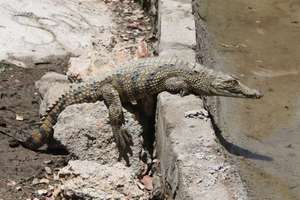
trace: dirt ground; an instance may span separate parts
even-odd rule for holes
[[[21,136],[23,137],[30,134],[30,131],[35,127],[31,125],[39,121],[39,95],[35,88],[34,83],[43,75],[49,71],[54,71],[62,73],[66,68],[66,61],[57,60],[53,63],[47,64],[42,64],[33,69],[26,69],[9,65],[5,65],[1,64],[1,68],[5,71],[0,73],[0,131],[12,135]],[[11,199],[24,199],[34,197],[34,192],[47,186],[43,184],[32,184],[33,179],[36,177],[46,177],[45,166],[47,166],[52,170],[65,164],[66,156],[64,152],[45,152],[47,151],[34,152],[26,149],[20,146],[16,148],[10,148],[8,142],[11,138],[1,133],[0,138],[0,199],[10,200]],[[16,115],[20,116],[18,120],[16,119]],[[22,134],[18,133],[22,130]],[[52,176],[48,172],[48,176]],[[23,116],[23,121],[20,117]]]
[[[6,134],[15,136],[19,138],[24,138],[29,135],[34,128],[38,127],[40,95],[35,88],[35,81],[39,80],[46,72],[53,71],[64,74],[67,70],[67,64],[69,59],[65,57],[59,58],[54,58],[50,55],[51,61],[46,63],[38,63],[33,68],[27,69],[5,64],[0,62],[0,200],[31,199],[51,199],[54,195],[46,192],[50,190],[55,192],[55,186],[58,182],[54,175],[57,169],[67,164],[68,158],[66,152],[42,150],[38,152],[28,150],[20,146],[15,148],[8,147],[10,138]],[[125,46],[127,51],[122,52],[116,56],[130,58],[129,54],[137,53],[137,57],[148,55],[148,49],[144,47],[140,51],[138,44],[142,37],[148,43],[150,42],[146,39],[153,39],[149,33],[151,29],[149,19],[145,17],[139,6],[131,1],[118,2],[112,1],[106,1],[107,5],[113,12],[113,20],[118,31],[113,32],[114,38],[120,46]],[[102,43],[98,45],[103,49]],[[95,48],[98,44],[93,44]]]

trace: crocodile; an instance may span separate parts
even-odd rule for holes
[[[45,144],[49,144],[53,136],[53,128],[60,113],[69,105],[83,103],[90,103],[103,100],[109,112],[109,118],[114,138],[120,153],[126,151],[130,142],[130,135],[124,127],[124,117],[122,109],[122,105],[128,104],[133,105],[141,103],[149,102],[159,94],[164,91],[182,95],[193,94],[197,96],[221,96],[258,99],[263,96],[260,92],[254,89],[249,88],[240,82],[236,77],[217,71],[207,68],[197,63],[193,63],[174,57],[154,57],[136,60],[129,62],[117,69],[103,80],[85,83],[75,89],[71,89],[60,97],[54,104],[47,109],[46,114],[41,120],[41,124],[39,128],[33,131],[29,137],[25,140],[19,141],[24,147],[35,151]]]

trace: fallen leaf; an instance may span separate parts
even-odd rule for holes
[[[147,190],[152,191],[153,189],[153,178],[148,175],[147,175],[143,177],[141,181],[144,185]]]
[[[136,57],[139,58],[149,57],[150,54],[148,48],[147,43],[143,40],[141,40],[138,44],[136,52]]]

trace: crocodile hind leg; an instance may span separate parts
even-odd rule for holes
[[[127,153],[131,153],[130,149],[130,145],[132,145],[132,141],[131,137],[128,133],[124,126],[125,123],[124,116],[122,109],[121,101],[117,90],[111,85],[107,84],[108,85],[104,85],[101,89],[102,96],[104,100],[105,105],[106,105],[109,111],[109,116],[110,122],[112,129],[113,134],[120,153],[120,157],[124,158],[127,163],[128,160]]]

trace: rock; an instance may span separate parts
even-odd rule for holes
[[[48,189],[50,190],[54,190],[55,189],[54,186],[50,185],[48,185]]]
[[[22,187],[21,186],[17,186],[15,189],[18,191],[21,191],[22,189]]]
[[[52,174],[52,171],[50,167],[46,167],[44,168],[47,174],[50,175]]]
[[[47,165],[52,163],[52,160],[46,160],[45,159],[44,164],[48,164]]]
[[[69,84],[69,82],[66,75],[61,74],[54,72],[49,72],[47,73],[41,77],[42,78],[35,83],[36,88],[38,88],[40,94],[44,97],[51,86],[58,84]]]
[[[36,185],[40,183],[38,179],[36,178],[34,178],[31,184],[34,185]]]
[[[46,113],[46,109],[50,106],[64,93],[70,88],[70,83],[65,75],[54,72],[48,72],[38,81],[35,84],[36,88],[38,88],[39,92],[43,98],[44,99],[41,103],[40,108],[40,114],[43,115]]]
[[[54,188],[52,195],[55,200],[61,193],[61,189],[59,186],[58,188]]]
[[[146,199],[147,195],[143,193],[143,191],[139,189],[132,175],[131,169],[127,167],[121,163],[117,163],[110,165],[103,165],[98,163],[94,161],[69,161],[69,165],[65,167],[58,173],[70,175],[62,181],[63,183],[62,187],[63,193],[64,198],[85,199]]]
[[[12,186],[12,187],[16,185],[16,182],[11,180],[7,183],[7,186]]]
[[[22,115],[16,114],[16,120],[19,121],[23,121],[24,119],[24,117]]]
[[[137,181],[137,185],[139,189],[144,190],[145,188],[146,187],[142,184],[138,182]]]
[[[49,184],[50,181],[48,179],[44,178],[40,179],[39,183],[45,184]]]
[[[93,49],[87,49],[85,52],[78,57],[74,57],[70,58],[68,66],[69,66],[69,68],[67,74],[70,75],[78,75],[82,80],[86,81],[90,79],[92,77],[97,77],[102,76],[107,73],[111,71],[111,70],[114,66],[114,63],[110,56],[108,52],[103,49],[96,51]]]
[[[44,195],[45,195],[49,192],[48,191],[44,189],[39,189],[41,190],[37,190],[36,193],[41,196]]]
[[[73,105],[66,108],[61,114],[54,128],[54,136],[61,144],[67,148],[67,150],[81,160],[96,160],[102,164],[111,163],[116,163],[118,159],[119,153],[114,142],[113,136],[109,122],[107,110],[103,102],[99,102],[92,104]],[[133,142],[133,146],[131,147],[133,154],[129,159],[133,168],[139,167],[139,155],[142,148],[141,127],[133,118],[131,113],[125,112],[126,124],[125,126],[132,137]]]

